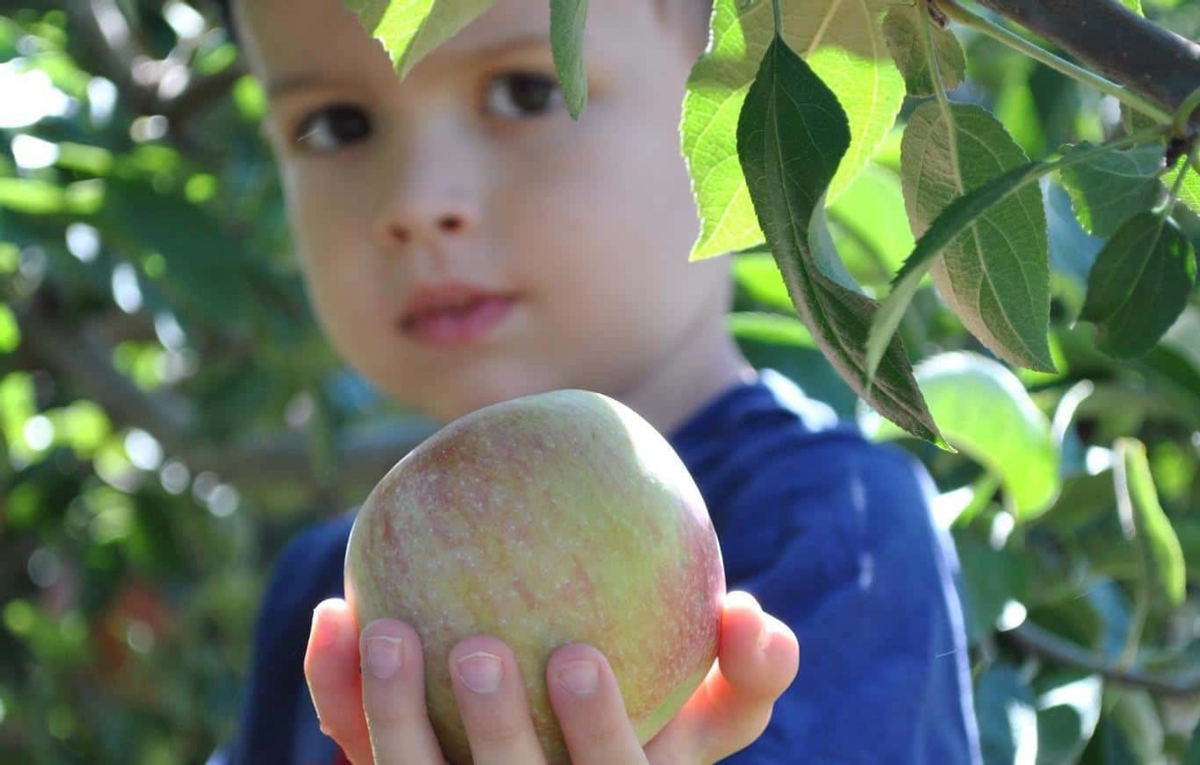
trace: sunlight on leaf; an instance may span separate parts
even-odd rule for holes
[[[423,58],[484,12],[496,0],[343,0],[347,7],[358,15],[359,20],[368,33],[382,42],[400,76],[404,76]]]
[[[741,250],[763,241],[734,142],[743,103],[775,30],[770,2],[716,1],[711,24],[711,48],[696,62],[689,79],[682,123],[683,151],[689,166],[702,226],[690,256],[694,261]],[[829,201],[834,202],[859,173],[892,128],[904,96],[904,84],[884,41],[880,21],[887,4],[876,0],[816,0],[801,4],[784,4],[784,38],[792,50],[799,51],[822,82],[837,84],[837,99],[847,117],[851,139],[829,188]]]
[[[1180,186],[1177,199],[1200,216],[1200,171],[1190,169]],[[1185,161],[1181,160],[1162,177],[1166,188],[1172,188],[1180,173],[1187,165]]]

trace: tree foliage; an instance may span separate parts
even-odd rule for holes
[[[1120,62],[1089,60],[1090,45],[1029,3],[989,0],[973,11],[955,2],[716,0],[710,48],[695,66],[683,106],[681,150],[693,174],[703,227],[690,257],[733,257],[739,292],[728,322],[753,363],[781,370],[876,438],[897,441],[923,459],[942,492],[937,509],[958,542],[977,707],[987,763],[1200,762],[1200,742],[1187,749],[1200,707],[1200,609],[1192,585],[1200,579],[1200,309],[1195,287],[1200,177],[1185,65],[1140,91],[1121,80]],[[199,762],[231,731],[262,580],[281,544],[299,526],[352,505],[430,426],[381,399],[339,364],[317,332],[296,275],[275,171],[258,131],[264,100],[212,8],[196,0],[26,0],[0,15],[0,626],[0,760],[20,763]],[[401,73],[490,4],[478,0],[346,1],[389,47]],[[573,115],[586,115],[585,2],[553,1],[551,38]],[[1132,40],[1200,36],[1200,10],[1189,2],[1127,0],[1119,11]],[[1058,3],[1114,14],[1111,2]],[[1153,49],[1134,64],[1153,70]]]

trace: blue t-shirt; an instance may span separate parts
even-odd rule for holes
[[[787,622],[798,636],[802,651],[798,677],[776,704],[768,729],[753,745],[723,761],[731,765],[801,764],[976,765],[981,762],[960,602],[956,586],[957,560],[949,532],[934,525],[930,504],[936,490],[920,462],[896,446],[871,443],[825,405],[807,398],[788,378],[764,369],[755,383],[736,385],[719,395],[668,436],[705,497],[721,546],[728,588],[750,591],[768,612]],[[275,567],[258,618],[250,680],[239,730],[229,752],[216,753],[208,765],[334,765],[337,748],[320,732],[302,670],[313,610],[323,598],[343,595],[343,561],[354,514],[346,513],[304,532],[287,545]]]

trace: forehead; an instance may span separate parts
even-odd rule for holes
[[[352,67],[364,56],[385,57],[380,45],[369,38],[342,0],[234,0],[239,20],[247,32],[247,45],[254,60],[268,70],[314,63],[344,63]],[[489,50],[515,39],[541,38],[549,42],[550,14],[548,0],[499,0],[426,58],[430,62],[459,60],[466,56],[486,55]],[[589,4],[586,31],[589,47],[607,41],[645,34],[649,24],[657,22],[656,0],[605,0]]]

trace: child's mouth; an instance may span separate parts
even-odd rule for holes
[[[400,324],[401,330],[409,337],[421,344],[429,346],[444,346],[465,344],[481,338],[502,321],[510,312],[515,302],[513,297],[500,295],[480,295],[456,304],[416,311],[406,316]]]

